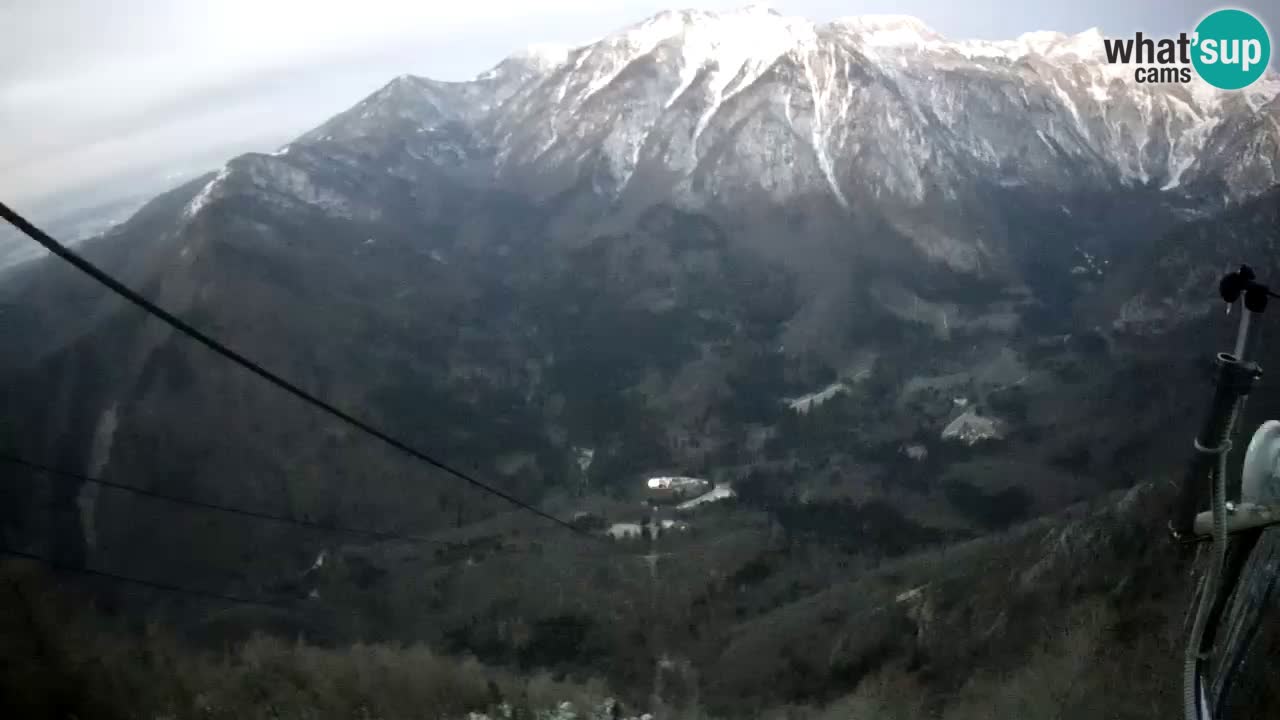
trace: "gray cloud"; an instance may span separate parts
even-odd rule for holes
[[[19,1],[0,8],[0,26],[7,30],[0,50],[0,197],[33,205],[71,190],[87,191],[125,177],[194,174],[242,151],[269,149],[323,121],[396,75],[408,72],[444,79],[471,78],[513,51],[532,42],[584,43],[672,4],[727,9],[745,2],[672,2],[649,0],[474,0],[468,3],[304,0],[41,0]],[[1131,3],[1097,0],[1025,5],[994,0],[901,0],[897,1],[783,0],[771,4],[780,11],[822,21],[844,15],[886,12],[916,15],[948,37],[1010,38],[1027,31],[1047,29],[1075,32],[1097,26],[1113,36],[1137,31],[1166,35],[1187,29],[1218,4],[1201,0]],[[1252,9],[1272,28],[1280,28],[1280,9]]]

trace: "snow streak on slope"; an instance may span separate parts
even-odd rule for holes
[[[819,166],[833,193],[841,205],[847,208],[849,204],[835,178],[834,165],[828,149],[830,127],[827,122],[830,118],[824,116],[824,111],[831,107],[834,81],[834,59],[830,54],[806,53],[803,58],[804,71],[813,103],[813,115],[811,121],[811,136],[812,147],[818,159]],[[821,78],[814,66],[814,60],[823,60]]]

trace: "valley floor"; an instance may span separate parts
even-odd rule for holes
[[[792,562],[750,571],[779,560],[765,553],[736,568],[729,624],[688,628],[715,637],[704,643],[672,641],[689,655],[683,659],[666,653],[628,685],[625,674],[592,664],[588,647],[579,658],[542,659],[549,667],[489,664],[395,643],[310,642],[304,637],[273,637],[263,628],[228,646],[193,645],[191,634],[159,622],[127,621],[87,587],[61,582],[27,563],[3,565],[6,592],[0,593],[0,689],[15,717],[174,718],[395,718],[515,717],[612,719],[611,698],[621,697],[618,718],[648,712],[657,718],[994,718],[1171,718],[1178,712],[1180,655],[1190,557],[1165,541],[1162,530],[1169,504],[1165,492],[1151,485],[1141,487],[983,538],[886,562],[765,609],[742,608],[769,593],[771,573],[800,583],[807,554],[792,548]],[[1266,667],[1254,658],[1237,696],[1244,717],[1266,717],[1280,705],[1276,687],[1265,685]],[[1280,636],[1272,626],[1256,642],[1255,657],[1274,657]],[[614,603],[610,595],[580,586],[587,603]],[[535,560],[528,572],[546,570]]]

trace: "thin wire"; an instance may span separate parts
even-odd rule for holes
[[[0,555],[6,555],[37,562],[57,572],[64,573],[79,574],[108,579],[113,581],[136,585],[166,592],[228,602],[234,604],[269,607],[276,609],[293,610],[289,606],[276,602],[240,597],[147,580],[89,568],[63,565],[45,557],[0,546]]]
[[[497,488],[480,481],[469,474],[423,452],[326,401],[322,400],[205,334],[142,296],[37,227],[3,203],[0,203],[0,216],[38,243],[99,283],[200,344],[290,394],[348,424],[361,430],[409,456],[456,477],[484,492],[491,494],[575,533],[591,537],[579,528]]]
[[[418,536],[346,527],[305,520],[208,502],[174,496],[134,486],[88,476],[55,468],[0,451],[0,462],[5,462],[52,476],[122,491],[175,504],[298,526],[323,531],[386,540],[448,545],[445,541]]]

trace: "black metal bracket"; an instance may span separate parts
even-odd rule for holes
[[[1246,309],[1255,313],[1261,313],[1265,311],[1269,298],[1280,296],[1264,285],[1256,281],[1256,275],[1248,265],[1241,265],[1239,270],[1229,273],[1222,278],[1219,285],[1219,291],[1223,300],[1228,303],[1233,303],[1243,295]]]

